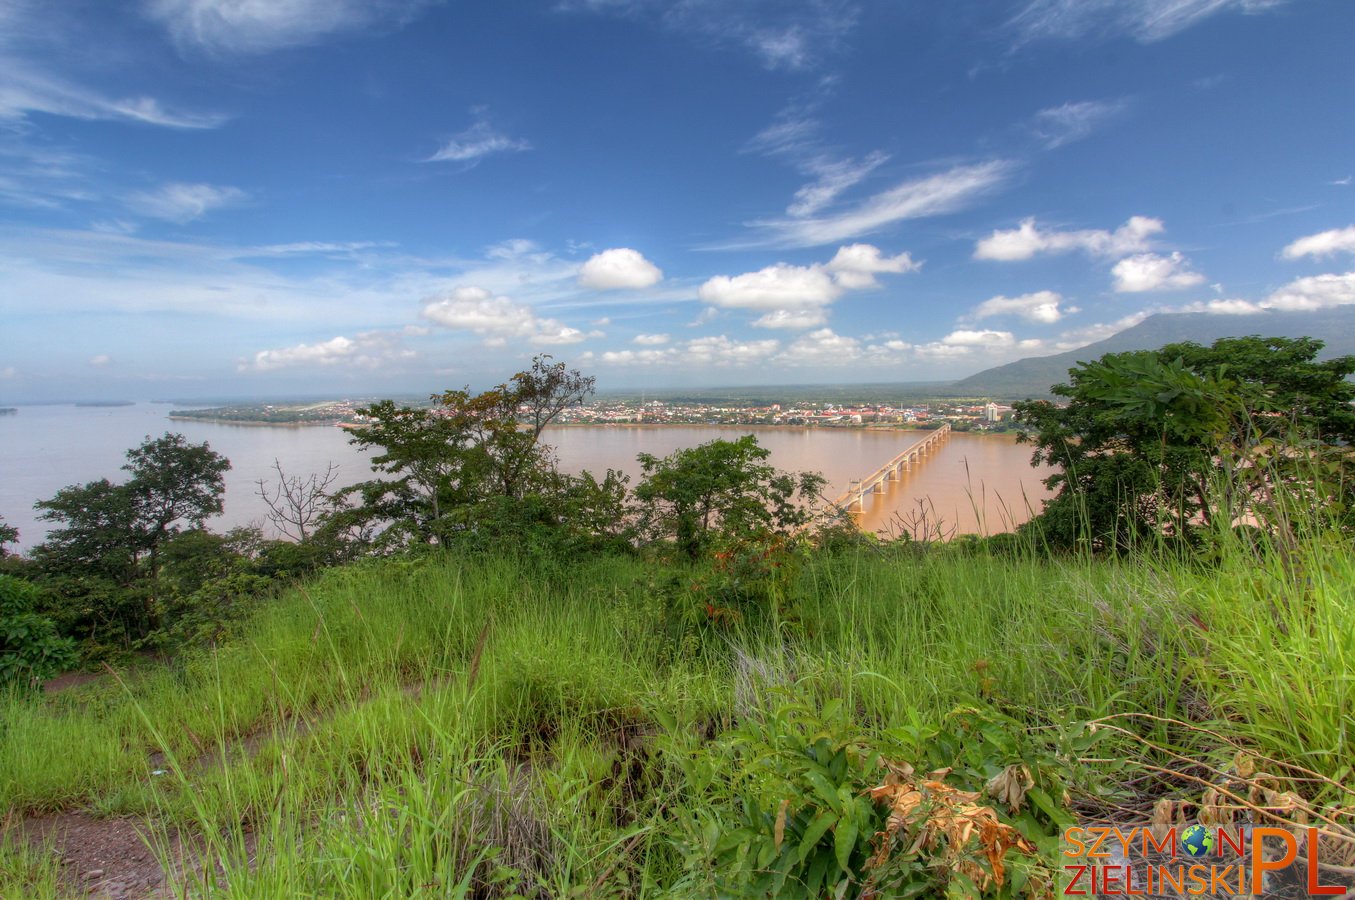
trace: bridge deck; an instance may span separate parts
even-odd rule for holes
[[[853,482],[853,486],[833,501],[834,506],[849,510],[853,507],[860,507],[863,503],[865,494],[882,488],[883,484],[896,474],[902,466],[909,463],[950,432],[950,426],[948,422],[930,433],[922,440],[910,446],[863,479]]]

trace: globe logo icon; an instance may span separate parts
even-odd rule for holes
[[[1208,854],[1214,847],[1214,835],[1202,825],[1196,824],[1185,829],[1181,834],[1179,841],[1180,846],[1191,858],[1199,858]]]

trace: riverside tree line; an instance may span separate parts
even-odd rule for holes
[[[372,479],[330,493],[331,474],[288,475],[258,486],[272,522],[288,540],[269,540],[255,527],[214,534],[203,523],[221,510],[228,460],[208,447],[169,433],[128,451],[124,478],[72,485],[36,505],[53,530],[27,557],[3,556],[16,531],[0,522],[0,683],[32,684],[80,662],[139,651],[169,651],[219,640],[273,591],[317,570],[367,557],[445,551],[519,551],[559,561],[590,554],[651,554],[696,573],[671,599],[689,624],[734,621],[776,601],[776,585],[803,555],[855,544],[883,552],[920,549],[859,534],[839,516],[815,503],[825,481],[816,474],[778,472],[753,437],[714,441],[661,458],[642,454],[638,484],[614,470],[574,476],[558,471],[541,432],[566,409],[593,393],[595,380],[543,356],[488,392],[446,391],[427,409],[380,402],[368,407],[353,442],[374,450]],[[1317,513],[1347,532],[1355,525],[1349,446],[1355,435],[1355,356],[1319,361],[1320,340],[1249,337],[1110,355],[1070,370],[1070,383],[1053,388],[1063,402],[1031,401],[1016,404],[1016,418],[1038,461],[1059,467],[1047,482],[1058,491],[1041,513],[1013,535],[959,541],[943,552],[1104,553],[1166,552],[1206,559],[1217,530],[1244,528],[1259,542],[1291,541],[1297,517]]]

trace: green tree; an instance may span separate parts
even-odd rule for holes
[[[541,432],[569,407],[581,403],[594,392],[595,378],[567,369],[564,363],[554,363],[548,355],[534,357],[530,368],[517,373],[506,383],[473,396],[467,389],[446,392],[434,398],[441,412],[464,428],[488,482],[487,490],[504,497],[518,499],[540,488],[552,469],[547,453],[540,441]]]
[[[34,552],[34,558],[57,599],[60,619],[68,633],[78,633],[96,642],[113,637],[128,645],[153,633],[159,618],[157,599],[161,549],[187,526],[199,530],[208,517],[221,511],[225,473],[230,467],[229,461],[205,444],[191,444],[178,434],[167,434],[128,451],[124,469],[131,476],[121,485],[105,479],[63,488],[52,498],[35,504],[41,518],[57,524]]]
[[[3,517],[0,517],[0,559],[8,554],[4,545],[17,542],[19,537],[19,533],[18,529],[5,523]]]
[[[643,476],[634,493],[641,505],[641,527],[653,537],[673,537],[680,553],[695,561],[707,551],[717,535],[737,539],[768,533],[786,534],[813,521],[812,503],[826,482],[818,473],[785,473],[766,463],[771,452],[760,446],[752,434],[734,441],[719,439],[660,458],[645,453],[638,456]]]
[[[159,550],[165,542],[180,532],[183,525],[199,530],[208,518],[223,511],[224,473],[232,467],[228,459],[212,450],[208,443],[192,444],[179,434],[168,433],[159,438],[147,438],[141,445],[127,452],[128,463],[121,467],[131,475],[125,487],[133,502],[139,539],[147,554],[152,582],[159,577]]]
[[[1070,383],[1053,386],[1052,392],[1068,402],[1029,401],[1015,404],[1015,420],[1028,430],[1022,437],[1036,445],[1033,462],[1059,467],[1045,482],[1057,492],[1036,522],[1046,540],[1058,547],[1072,547],[1082,540],[1095,548],[1127,547],[1148,536],[1188,537],[1198,525],[1208,526],[1221,515],[1230,522],[1250,500],[1247,491],[1233,492],[1224,475],[1263,441],[1311,441],[1348,440],[1355,430],[1350,404],[1355,388],[1344,379],[1355,370],[1355,356],[1316,363],[1320,340],[1252,337],[1218,340],[1209,348],[1185,342],[1153,351],[1110,354],[1070,370]]]
[[[474,499],[471,489],[474,479],[466,477],[469,462],[466,452],[471,438],[463,424],[432,409],[400,406],[387,399],[358,411],[367,421],[352,433],[351,442],[361,447],[381,450],[370,459],[373,471],[394,477],[367,481],[347,488],[339,495],[358,499],[356,509],[342,509],[326,523],[333,532],[336,518],[348,522],[390,522],[402,538],[425,543],[435,540],[437,523],[448,508]]]
[[[34,551],[34,556],[48,573],[92,575],[105,578],[119,585],[130,584],[137,576],[138,564],[144,544],[133,495],[126,485],[115,485],[106,478],[80,485],[64,487],[52,498],[35,504],[41,520],[58,523]]]
[[[331,516],[330,527],[370,527],[379,522],[385,543],[439,543],[486,523],[502,528],[518,510],[533,522],[559,522],[555,507],[569,480],[556,474],[550,454],[540,442],[541,432],[568,407],[583,401],[593,390],[594,380],[540,355],[527,370],[515,374],[510,381],[475,395],[468,388],[432,395],[433,408],[411,408],[384,401],[358,411],[368,421],[351,436],[354,443],[381,451],[371,459],[374,471],[395,477],[370,481],[347,488],[341,495],[358,500],[356,504]]]

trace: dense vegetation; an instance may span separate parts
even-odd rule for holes
[[[126,484],[77,487],[99,513],[87,524],[71,505],[47,505],[64,527],[29,559],[0,559],[0,653],[22,659],[0,704],[0,803],[22,816],[79,808],[135,819],[184,891],[215,896],[852,897],[1049,895],[1055,883],[1060,828],[1079,820],[1316,822],[1328,881],[1355,876],[1354,559],[1344,496],[1351,360],[1315,364],[1312,343],[1259,340],[1100,361],[1073,372],[1068,405],[1024,408],[1038,453],[1080,453],[1047,513],[1015,536],[881,543],[800,503],[818,479],[774,471],[751,437],[646,458],[634,490],[619,476],[558,474],[538,437],[546,422],[591,391],[592,381],[544,358],[489,393],[442,393],[428,410],[375,403],[357,440],[376,449],[374,480],[329,498],[322,478],[285,480],[262,493],[294,540],[203,532],[223,459],[170,435],[131,451]],[[71,889],[51,856],[37,853],[0,838],[0,895],[47,896]],[[117,662],[105,680],[46,698],[26,688],[36,674],[71,662],[75,639],[83,655]],[[136,481],[152,450],[198,461],[197,477]],[[135,648],[155,648],[165,660],[125,662]],[[123,550],[106,536],[125,527]]]

